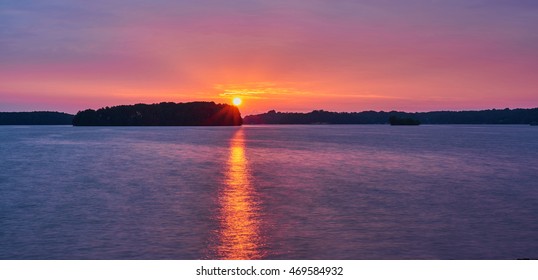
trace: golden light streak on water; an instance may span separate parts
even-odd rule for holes
[[[251,176],[245,152],[244,141],[244,134],[243,129],[239,129],[231,140],[230,152],[227,164],[227,169],[225,183],[225,188],[220,195],[220,201],[221,207],[220,220],[219,243],[217,249],[218,259],[259,259],[263,257],[261,249],[261,243],[259,213],[259,209],[254,189],[251,183]]]

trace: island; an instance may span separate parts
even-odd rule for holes
[[[390,118],[393,117],[397,120],[394,124],[403,120],[414,120],[408,124],[416,123],[423,124],[524,124],[528,125],[534,122],[538,122],[538,108],[526,109],[507,109],[497,109],[474,111],[439,111],[408,113],[410,112],[392,111],[388,112],[382,111],[344,112],[333,112],[321,110],[315,110],[309,113],[279,112],[272,110],[262,114],[245,116],[244,120],[244,124],[390,124]]]
[[[420,125],[421,122],[419,120],[412,118],[400,118],[395,116],[391,116],[390,115],[389,120],[390,125]]]
[[[73,120],[74,115],[59,112],[43,111],[36,111],[32,112],[0,112],[0,125],[71,125]]]
[[[237,107],[226,104],[217,104],[213,102],[196,102],[182,103],[164,102],[156,104],[146,104],[124,105],[101,108],[97,110],[88,109],[77,113],[74,117],[72,123],[75,126],[240,126],[244,122]]]

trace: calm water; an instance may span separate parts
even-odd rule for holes
[[[90,128],[62,126],[0,127],[0,259],[507,259],[538,258],[538,128],[529,126],[437,126],[397,127],[373,126],[295,126]]]

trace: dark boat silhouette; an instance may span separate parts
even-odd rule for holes
[[[390,125],[395,126],[407,125],[405,126],[414,125],[412,126],[420,125],[421,123],[419,120],[411,118],[402,118],[394,116],[389,117],[389,121]]]

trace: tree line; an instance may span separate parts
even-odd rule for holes
[[[394,111],[387,112],[383,111],[343,112],[332,112],[321,110],[317,110],[307,113],[297,113],[277,112],[274,110],[262,114],[245,116],[244,121],[245,124],[388,124],[391,117],[401,119],[414,120],[422,124],[530,124],[538,122],[538,108],[528,109],[510,109],[496,109],[476,111],[441,111],[410,113],[406,112]]]
[[[74,115],[59,112],[39,111],[34,112],[0,112],[0,125],[71,125],[73,120]]]
[[[96,110],[90,109],[78,112],[73,119],[73,126],[233,126],[242,124],[242,119],[239,111],[237,107],[225,104],[217,104],[213,102],[196,102],[182,103],[165,102],[157,104],[146,104],[124,105],[111,107],[107,107]]]

